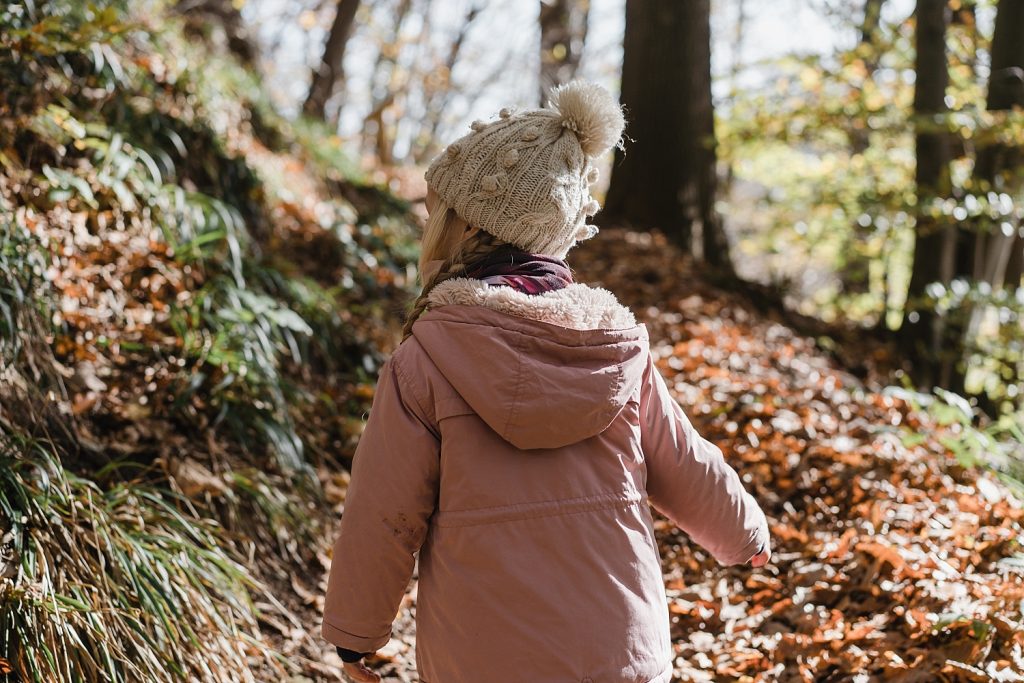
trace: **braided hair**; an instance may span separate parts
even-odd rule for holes
[[[511,245],[483,230],[479,229],[472,235],[460,242],[443,262],[438,270],[424,286],[420,294],[412,305],[403,328],[402,342],[411,335],[413,325],[419,317],[428,307],[428,296],[432,289],[443,281],[462,276],[474,264],[489,254],[499,249],[511,247]]]

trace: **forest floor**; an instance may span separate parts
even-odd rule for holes
[[[1000,480],[985,470],[962,467],[949,445],[965,437],[962,423],[917,405],[925,400],[909,392],[887,391],[842,369],[816,340],[800,336],[742,298],[713,287],[697,275],[685,258],[658,235],[609,230],[569,255],[578,280],[610,289],[648,325],[661,372],[700,432],[719,445],[769,515],[775,552],[768,568],[718,567],[709,555],[663,518],[656,521],[671,615],[678,681],[1024,681],[1024,558],[1021,554],[1023,505]],[[390,681],[415,681],[415,580],[402,605],[392,641],[369,662]],[[864,351],[870,362],[886,360],[886,348]]]

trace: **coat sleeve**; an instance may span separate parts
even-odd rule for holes
[[[765,515],[753,497],[745,491],[738,474],[725,461],[720,449],[699,435],[669,391],[662,375],[649,356],[642,385],[640,409],[642,447],[647,463],[647,490],[651,503],[710,553],[722,565],[745,563],[763,547],[768,548],[769,532]]]
[[[413,394],[413,387],[402,372],[395,355],[382,368],[368,420],[354,455],[352,474],[333,555],[325,603],[322,636],[334,645],[358,652],[374,652],[389,641],[393,621],[412,574],[416,553],[424,542],[430,518],[436,506],[439,469],[439,438],[426,413]]]

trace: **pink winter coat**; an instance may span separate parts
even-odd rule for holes
[[[389,641],[392,623],[419,554],[416,657],[422,683],[667,683],[671,678],[673,655],[666,598],[648,501],[677,524],[724,565],[747,562],[769,538],[765,516],[717,448],[696,433],[653,364],[646,329],[606,290],[578,284],[534,296],[468,279],[452,279],[430,292],[431,307],[382,369],[373,405],[355,457],[326,597],[323,636],[333,644],[356,651],[374,651]]]

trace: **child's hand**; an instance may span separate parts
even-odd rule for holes
[[[343,670],[346,676],[352,681],[356,683],[379,683],[381,680],[381,676],[366,667],[362,660],[361,661],[344,663]]]
[[[752,567],[757,568],[765,566],[771,557],[771,552],[770,548],[766,548],[751,558],[748,562]]]

